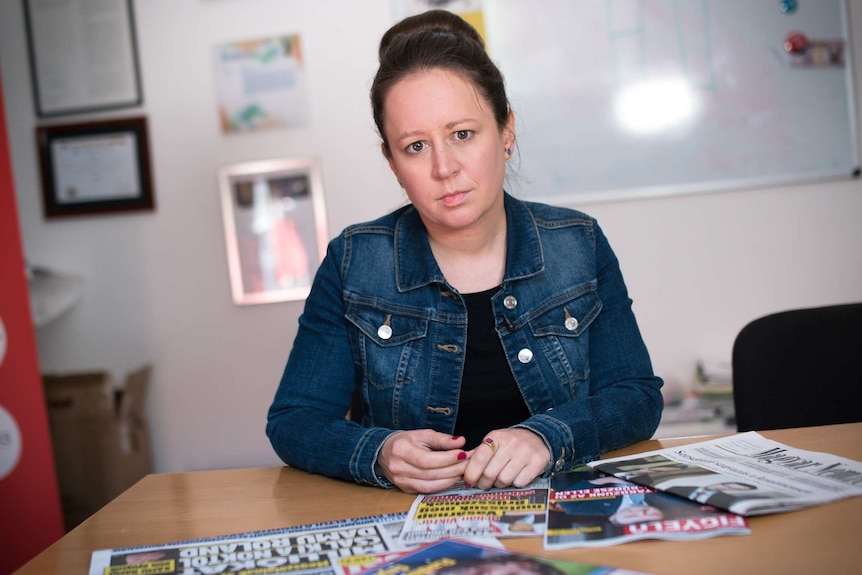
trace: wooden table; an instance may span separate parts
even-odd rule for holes
[[[409,510],[414,496],[394,490],[385,490],[312,475],[285,466],[148,475],[20,569],[16,575],[87,573],[93,550],[145,545]],[[543,551],[541,538],[502,540],[512,550],[591,563],[617,566],[656,574],[743,573],[862,573],[862,496],[798,511],[750,518],[751,535],[719,537],[693,541],[639,541],[611,547],[557,551]],[[825,452],[862,461],[862,423],[760,432],[766,437],[802,449]],[[607,455],[616,456],[674,446],[706,439],[702,437],[645,441]]]

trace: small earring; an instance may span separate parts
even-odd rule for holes
[[[402,186],[403,186],[404,180],[400,178],[398,180],[399,185]]]
[[[505,152],[507,156],[511,156],[512,154],[512,149],[507,147],[506,149],[505,147]]]

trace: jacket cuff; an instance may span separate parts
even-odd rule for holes
[[[524,422],[513,427],[527,429],[539,435],[543,440],[551,455],[548,463],[541,477],[548,477],[574,467],[575,454],[574,445],[574,440],[568,427],[554,418],[546,415],[542,414],[531,417]]]
[[[374,451],[374,457],[371,461],[371,476],[374,477],[374,481],[369,483],[385,489],[391,489],[395,487],[395,484],[388,480],[383,472],[383,469],[377,459],[380,457],[380,450],[383,449],[383,444],[391,437],[397,433],[397,431],[393,431],[386,434],[379,443]]]

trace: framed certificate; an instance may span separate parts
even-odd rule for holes
[[[89,112],[141,105],[142,99],[134,27],[133,6],[131,0],[23,0],[36,111],[40,117]]]
[[[155,206],[151,180],[146,119],[142,117],[73,124],[37,127],[37,138],[45,213],[46,218],[128,211],[153,211]]]
[[[315,272],[325,253],[328,241],[323,193],[318,162],[313,159],[284,159],[244,163],[223,167],[219,176],[232,296],[236,305],[269,303],[304,299],[308,295]]]

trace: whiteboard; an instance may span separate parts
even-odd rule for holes
[[[843,0],[563,0],[486,0],[482,5],[488,52],[503,72],[516,119],[519,160],[516,194],[546,201],[590,202],[762,186],[859,176],[853,77],[847,6]],[[624,100],[635,86],[667,86],[668,79],[683,83],[688,98],[683,105],[667,105],[672,99],[650,95]],[[786,51],[784,44],[792,32],[803,32],[810,48],[804,53]],[[626,104],[640,106],[646,126],[624,122]]]

